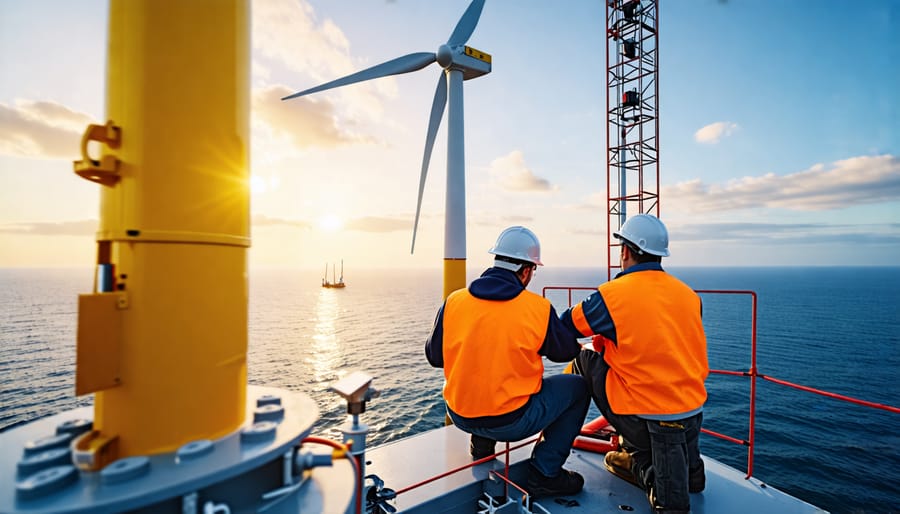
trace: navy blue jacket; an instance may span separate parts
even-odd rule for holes
[[[538,353],[555,362],[566,362],[572,360],[581,351],[581,346],[576,339],[581,336],[575,331],[569,329],[561,322],[556,311],[551,304],[545,339]],[[468,290],[474,296],[482,299],[503,301],[512,299],[519,295],[525,288],[514,272],[500,268],[489,268],[478,278],[469,285]],[[444,364],[443,353],[443,315],[444,305],[442,305],[437,314],[432,332],[426,343],[425,351],[428,361],[433,367],[442,368]]]

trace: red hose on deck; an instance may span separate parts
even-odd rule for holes
[[[618,438],[607,420],[601,415],[583,426],[579,434],[573,443],[572,447],[596,453],[604,453],[617,450],[619,447]],[[610,427],[608,431],[603,433],[610,438],[606,439],[598,438],[598,434]]]
[[[344,451],[347,459],[351,464],[354,469],[356,488],[355,499],[355,513],[362,514],[361,499],[363,478],[361,474],[360,468],[355,456],[350,453],[350,445],[336,442],[332,440],[313,436],[302,439],[301,444],[306,443],[320,444]]]

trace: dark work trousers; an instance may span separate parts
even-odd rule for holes
[[[498,441],[518,441],[542,431],[544,436],[533,448],[531,464],[536,470],[546,477],[558,477],[564,463],[570,455],[573,442],[578,435],[583,424],[590,402],[585,382],[582,377],[568,374],[559,374],[545,377],[542,382],[541,390],[533,395],[528,407],[519,418],[504,426],[488,428],[471,426],[467,420],[450,411],[449,415],[457,427],[466,432]]]
[[[591,350],[583,350],[574,361],[573,372],[584,376],[587,380],[589,391],[597,407],[624,440],[622,448],[632,454],[632,472],[647,492],[653,486],[657,505],[669,509],[689,509],[689,477],[693,477],[690,489],[701,491],[704,471],[699,448],[699,436],[702,423],[702,413],[684,419],[672,421],[658,421],[631,415],[617,415],[610,409],[605,387],[609,367],[602,354]]]

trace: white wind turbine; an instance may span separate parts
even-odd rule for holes
[[[485,75],[491,71],[491,56],[465,45],[478,23],[484,4],[484,0],[473,0],[458,22],[447,42],[438,48],[437,53],[421,52],[406,55],[315,87],[286,96],[282,101],[313,93],[376,78],[416,71],[436,62],[442,67],[433,102],[427,133],[418,191],[418,196],[411,248],[413,253],[427,171],[435,139],[445,107],[449,100],[447,174],[444,248],[444,297],[454,290],[465,287],[466,274],[465,270],[466,248],[464,118],[463,81]]]

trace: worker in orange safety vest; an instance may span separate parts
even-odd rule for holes
[[[614,236],[622,242],[620,255],[622,271],[612,280],[599,286],[597,291],[562,314],[562,321],[583,336],[593,336],[593,349],[583,349],[573,362],[573,372],[586,377],[595,405],[623,439],[623,451],[608,452],[603,463],[610,472],[644,489],[655,512],[681,513],[690,511],[690,494],[705,489],[705,474],[699,448],[702,411],[707,395],[704,382],[709,372],[705,334],[702,323],[700,298],[691,288],[661,268],[661,258],[669,256],[667,228],[657,217],[639,213],[628,219]]]
[[[528,228],[517,226],[503,230],[490,252],[495,256],[494,265],[467,287],[451,293],[437,313],[434,327],[425,347],[427,359],[432,366],[443,368],[446,381],[443,392],[449,417],[458,428],[471,434],[470,452],[475,460],[493,455],[495,441],[518,441],[543,431],[543,436],[534,448],[529,462],[526,488],[532,496],[573,495],[581,491],[584,481],[581,475],[562,467],[581,428],[590,402],[585,381],[580,375],[558,374],[544,378],[543,356],[555,362],[568,362],[581,351],[577,334],[564,326],[548,300],[526,289],[541,261],[539,240]]]

